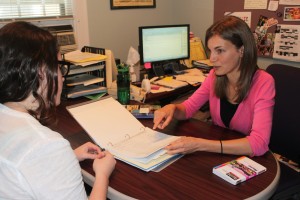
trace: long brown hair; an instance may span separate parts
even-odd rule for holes
[[[206,48],[208,45],[208,40],[212,37],[216,35],[220,36],[223,39],[231,42],[239,50],[243,45],[244,51],[239,68],[240,72],[240,76],[237,83],[237,95],[236,102],[239,103],[246,97],[251,86],[252,78],[256,70],[258,69],[257,64],[257,50],[255,40],[253,34],[248,25],[244,21],[237,17],[232,16],[228,16],[214,23],[206,32],[205,42]],[[228,83],[228,79],[227,76],[217,76],[215,83],[215,93],[217,97],[222,98],[226,98],[226,91]]]
[[[58,49],[56,38],[51,33],[32,24],[25,22],[19,21],[17,22],[9,23],[0,29],[0,103],[13,102],[19,102],[24,100],[31,94],[34,96],[38,103],[38,108],[35,110],[28,110],[29,113],[36,118],[43,124],[48,124],[51,122],[55,121],[55,96],[58,90],[58,77],[57,73],[58,67],[58,61],[57,57]],[[46,97],[44,98],[39,94],[38,90],[41,85],[39,74],[41,70],[45,70],[45,77],[47,84],[46,93]]]

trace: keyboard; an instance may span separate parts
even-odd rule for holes
[[[188,83],[181,81],[180,81],[173,79],[160,79],[162,80],[155,81],[154,84],[155,84],[166,87],[170,88],[175,89],[189,85],[188,84]]]

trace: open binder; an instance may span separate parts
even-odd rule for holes
[[[89,135],[93,139],[95,143],[111,152],[115,157],[115,158],[141,169],[147,171],[153,170],[169,161],[174,160],[182,155],[168,155],[163,148],[179,137],[165,134],[143,126],[143,124],[139,121],[122,105],[117,101],[111,97],[103,99],[71,106],[66,108],[70,113]]]

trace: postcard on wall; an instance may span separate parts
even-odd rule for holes
[[[267,32],[269,28],[269,27],[274,26],[277,24],[278,24],[278,20],[273,18],[269,18],[265,16],[261,15],[260,14],[256,28],[255,27],[254,37],[257,45],[258,53],[259,56],[270,57],[272,56],[274,48],[274,42],[275,34],[273,33],[269,33]]]
[[[257,25],[255,29],[255,33],[261,37],[262,37],[266,34],[267,30],[270,27],[267,25],[268,17],[261,15],[260,14]]]
[[[257,45],[258,56],[267,57],[271,57],[273,55],[274,47],[274,42],[275,34],[273,33],[267,33],[261,38],[255,37],[258,36],[254,33],[255,38]]]
[[[228,16],[234,16],[238,17],[247,23],[250,28],[251,28],[251,12],[225,12],[225,14],[223,15]]]
[[[268,0],[244,0],[244,9],[267,9],[267,6]]]
[[[282,5],[300,5],[300,0],[279,0],[279,4]]]
[[[300,21],[300,6],[296,6],[294,7],[285,7],[284,10],[284,14],[283,21]]]
[[[287,25],[279,24],[281,25],[277,25],[274,42],[274,49],[273,58],[276,58],[291,61],[299,62],[300,60],[300,54],[299,56],[300,48],[300,25]]]
[[[278,1],[270,0],[268,8],[269,11],[277,11],[278,7]]]

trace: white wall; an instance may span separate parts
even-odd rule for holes
[[[89,32],[89,27],[88,18],[87,11],[88,13],[87,6],[87,0],[73,0],[73,8],[74,12],[73,17],[74,15],[74,27],[76,34],[76,41],[78,45],[79,50],[80,49],[84,46],[86,46],[90,45],[90,40],[88,32]]]
[[[204,40],[206,30],[213,22],[214,0],[156,0],[156,8],[140,9],[110,10],[110,0],[75,0],[78,1],[86,1],[88,16],[87,23],[88,29],[85,34],[89,34],[89,42],[91,46],[106,48],[112,50],[115,56],[123,61],[126,61],[129,48],[131,46],[137,49],[138,47],[138,27],[148,25],[178,24],[183,23],[187,23],[191,25],[191,31],[197,36]],[[300,67],[300,63],[290,62],[268,58],[259,58],[258,63],[259,67],[264,68],[273,63],[278,63],[287,64],[293,66]],[[86,30],[80,30],[83,32]]]
[[[173,4],[175,4],[173,12],[173,19],[175,23],[186,23],[190,24],[191,31],[197,36],[201,38],[203,42],[204,41],[206,29],[213,23],[213,15],[214,1],[210,0],[172,0]]]
[[[106,0],[88,0],[88,17],[90,40],[90,44],[95,46],[112,50],[115,56],[123,61],[127,60],[128,51],[131,46],[138,50],[138,27],[141,26],[147,25],[168,24],[173,23],[172,15],[173,7],[172,0],[158,0],[156,8],[140,9],[110,10],[110,1]]]

